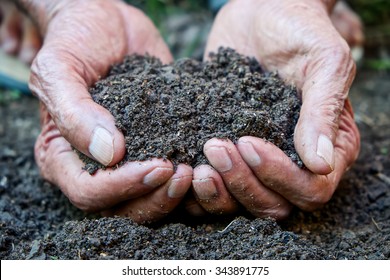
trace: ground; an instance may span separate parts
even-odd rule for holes
[[[0,259],[390,259],[390,120],[388,116],[390,105],[390,74],[360,70],[350,94],[362,137],[362,144],[360,156],[355,165],[348,171],[331,201],[322,209],[309,214],[296,209],[286,221],[278,223],[271,220],[255,219],[249,216],[232,216],[193,220],[190,216],[177,215],[152,226],[140,226],[125,218],[103,218],[84,214],[71,205],[58,189],[41,179],[33,158],[33,143],[39,131],[38,102],[34,97],[9,98],[0,104]]]

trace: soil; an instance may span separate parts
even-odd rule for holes
[[[207,140],[212,138],[229,139],[235,142],[242,136],[253,136],[265,139],[275,144],[302,168],[303,164],[295,150],[293,140],[293,132],[298,119],[301,104],[295,87],[285,85],[276,73],[265,73],[255,59],[239,55],[232,49],[220,48],[217,53],[210,53],[210,61],[202,62],[192,59],[184,58],[165,66],[156,58],[145,56],[131,56],[113,67],[106,78],[96,83],[90,92],[95,102],[108,109],[115,118],[117,127],[122,131],[125,137],[127,154],[119,165],[128,161],[147,160],[155,157],[171,160],[175,166],[181,162],[195,167],[208,162],[203,153],[203,147]],[[81,156],[86,164],[85,169],[92,173],[102,166],[86,157]]]
[[[140,226],[125,218],[102,218],[85,214],[74,207],[58,189],[41,179],[33,157],[34,140],[39,132],[38,101],[30,96],[0,104],[0,259],[390,259],[390,120],[388,116],[390,79],[390,73],[362,72],[358,76],[350,92],[362,138],[362,148],[360,156],[356,163],[345,175],[331,201],[324,208],[309,214],[296,209],[286,221],[277,223],[267,219],[254,219],[249,216],[212,217],[200,219],[178,214],[151,226]]]

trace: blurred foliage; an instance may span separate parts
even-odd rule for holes
[[[365,27],[365,59],[364,66],[370,69],[380,71],[390,71],[390,0],[347,0],[348,3],[356,12],[360,16]]]
[[[364,24],[366,33],[365,56],[366,60],[364,64],[367,68],[378,70],[390,70],[389,52],[390,44],[390,0],[345,0],[351,7],[361,18]],[[164,21],[171,16],[182,13],[203,11],[209,7],[209,0],[126,0],[128,3],[141,9],[149,16],[159,29],[166,42],[170,34],[165,28]],[[181,54],[185,56],[191,56],[194,50],[199,44],[200,37],[196,37],[192,42],[188,43],[184,46],[185,50],[181,50]]]
[[[382,71],[386,70],[390,70],[390,59],[367,59],[366,62],[366,66],[371,69]]]
[[[141,8],[145,13],[149,15],[156,24],[160,23],[161,18],[168,15],[171,11],[176,9],[187,10],[198,10],[208,6],[208,0],[126,0],[126,2],[134,6]],[[365,25],[376,25],[386,23],[390,23],[390,0],[346,0],[351,7],[360,15]]]
[[[155,24],[159,27],[163,19],[173,13],[177,13],[179,11],[197,11],[206,7],[207,7],[207,0],[148,0],[144,1],[140,0],[126,0],[126,2],[132,5],[141,9],[152,19]]]
[[[139,0],[125,0],[127,3],[140,9],[151,19],[159,30],[162,36],[168,44],[175,57],[191,57],[201,44],[204,36],[204,30],[199,31],[193,38],[178,46],[174,43],[170,42],[169,38],[171,37],[172,33],[167,24],[169,20],[168,19],[175,16],[179,17],[184,14],[204,14],[204,12],[209,13],[208,8],[208,0],[149,0],[145,1]],[[183,30],[179,30],[179,32],[183,32]],[[190,21],[188,24],[192,24]]]
[[[351,6],[361,17],[365,25],[368,26],[375,25],[390,24],[390,0],[349,0],[348,2]]]
[[[20,91],[13,89],[5,89],[0,87],[0,105],[6,105],[13,101],[17,100],[21,98],[22,94]]]

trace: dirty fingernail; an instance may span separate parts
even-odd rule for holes
[[[317,155],[325,161],[331,169],[332,170],[334,170],[334,149],[333,144],[330,139],[326,136],[324,135],[320,135],[318,139],[317,146],[317,152],[316,150]]]
[[[171,198],[180,198],[184,196],[188,189],[188,188],[183,187],[183,183],[182,185],[183,178],[177,178],[172,180],[170,185],[168,188],[168,196]]]
[[[197,196],[200,200],[209,200],[217,196],[217,191],[216,187],[212,178],[207,179],[193,180],[192,183]]]
[[[101,127],[97,127],[94,131],[89,147],[89,151],[94,158],[102,164],[106,166],[112,161],[114,150],[113,143],[113,139],[114,141],[112,134],[105,129]]]
[[[219,172],[224,172],[229,171],[232,167],[232,162],[228,153],[227,149],[223,147],[211,147],[204,151],[207,157],[207,158],[213,167]]]
[[[144,184],[151,187],[157,187],[161,185],[166,182],[169,178],[171,175],[172,177],[173,169],[171,168],[166,168],[158,167],[154,169],[151,172],[145,176],[143,180],[143,184]]]
[[[246,163],[250,166],[255,167],[261,164],[261,159],[260,157],[254,148],[252,143],[243,141],[239,141],[237,146],[241,155]]]

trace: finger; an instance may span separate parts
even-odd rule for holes
[[[121,160],[125,152],[125,141],[121,132],[116,128],[114,117],[104,108],[94,102],[88,92],[86,86],[67,79],[62,81],[58,80],[58,82],[54,88],[50,86],[45,87],[46,96],[50,95],[52,101],[47,102],[51,108],[50,112],[58,128],[63,136],[76,148],[83,153],[99,162],[105,166],[112,166]],[[33,92],[37,93],[37,88],[30,86]],[[41,100],[46,100],[45,96],[38,94]],[[78,92],[78,96],[73,96]]]
[[[170,162],[156,159],[143,162],[130,162],[121,167],[114,169],[99,170],[92,176],[86,171],[82,169],[84,165],[73,150],[70,145],[60,134],[53,121],[50,121],[43,129],[37,140],[35,147],[35,156],[43,177],[53,183],[59,186],[72,203],[82,210],[91,211],[95,211],[108,208],[120,202],[143,195],[149,192],[168,181],[173,174],[173,168]]]
[[[340,168],[344,168],[344,171],[348,169],[356,160],[359,154],[360,148],[360,135],[359,130],[354,119],[354,115],[353,111],[352,106],[348,98],[345,103],[344,109],[341,114],[340,119],[339,129],[335,144],[335,148],[336,152],[335,157],[335,161],[339,163]]]
[[[13,54],[14,55],[18,52],[21,38],[22,18],[20,14],[14,5],[9,3],[2,3],[2,8],[4,11],[3,19],[0,28],[0,49],[9,54]]]
[[[343,155],[341,155],[339,146],[336,149],[336,168],[330,175],[320,175],[314,174],[308,170],[300,168],[278,148],[273,144],[258,138],[249,136],[240,138],[237,146],[242,156],[245,161],[263,184],[281,195],[295,205],[304,210],[312,211],[329,201],[335,190],[342,175],[345,171],[346,167],[346,163]]]
[[[38,30],[34,24],[29,18],[25,17],[23,20],[23,37],[19,53],[19,59],[20,59],[27,64],[31,64],[31,63],[35,57],[39,50],[41,46],[41,39]]]
[[[66,48],[73,49],[65,43],[58,48],[55,46],[47,46],[46,43],[35,59],[31,69],[30,84],[30,88],[45,104],[48,110],[61,133],[73,146],[86,155],[98,161],[105,166],[112,166],[121,160],[125,152],[125,141],[121,132],[116,128],[114,117],[104,108],[95,103],[92,99],[88,91],[88,87],[92,81],[91,72],[95,73],[95,69],[91,70],[82,60]],[[96,66],[98,69],[102,67]]]
[[[217,53],[219,47],[229,47],[235,49],[238,53],[253,57],[257,57],[256,48],[252,48],[251,43],[253,42],[254,36],[249,32],[247,26],[254,26],[253,16],[255,16],[256,8],[251,7],[252,3],[249,1],[240,2],[236,1],[227,1],[217,14],[208,37],[205,48],[203,60],[209,60],[209,54],[212,52]],[[230,27],[232,21],[237,22],[232,30]],[[248,14],[248,6],[251,12]],[[233,32],[235,36],[232,36]]]
[[[233,196],[256,217],[273,217],[279,219],[287,217],[291,210],[291,206],[289,202],[279,194],[261,183],[241,156],[235,145],[229,140],[210,139],[204,146],[204,152],[209,161],[212,165],[220,174],[226,187]]]
[[[184,202],[184,206],[186,210],[190,215],[198,217],[204,216],[208,214],[208,213],[199,203],[196,199],[195,197],[191,196],[187,198],[186,198]]]
[[[176,207],[184,197],[191,185],[192,175],[192,169],[189,165],[180,164],[177,168],[176,172],[169,181],[149,194],[143,196],[123,203],[121,205],[109,210],[103,212],[102,214],[106,216],[112,216],[116,215],[129,217],[138,223],[150,222],[158,220],[164,217]]]
[[[118,17],[108,16],[117,13],[111,2],[101,1],[87,9],[83,3],[79,5],[70,5],[52,18],[46,29],[44,45],[36,57],[31,67],[30,88],[44,103],[61,133],[75,148],[106,166],[112,166],[121,160],[125,152],[125,141],[123,135],[115,126],[114,118],[107,110],[93,102],[88,89],[100,76],[104,76],[112,63],[118,62],[124,55],[126,51],[126,45],[120,40],[126,37],[124,29],[117,26],[123,26],[123,21]]]
[[[143,21],[129,27],[125,20],[132,19],[132,14],[127,14],[126,18],[121,18],[117,5],[123,4],[102,1],[95,5],[83,9],[83,5],[74,5],[58,14],[51,20],[46,32],[45,43],[33,63],[30,81],[30,88],[46,105],[62,135],[75,147],[81,152],[107,166],[112,166],[121,160],[125,152],[125,141],[123,135],[115,126],[114,118],[107,110],[93,102],[88,90],[91,85],[107,72],[111,64],[119,61],[127,52],[132,51],[143,54],[147,50],[138,45],[130,46],[128,40],[136,41],[140,38],[152,36],[159,33],[154,28],[152,34],[145,32],[141,34],[132,33],[134,26],[142,25]],[[145,41],[151,45],[155,42],[150,39]],[[64,26],[64,22],[70,23]],[[82,30],[77,26],[83,26]],[[100,36],[98,41],[96,36]]]
[[[344,106],[344,103],[348,95],[348,92],[355,75],[355,63],[351,57],[348,45],[336,33],[333,38],[329,38],[329,42],[336,42],[326,46],[323,45],[313,52],[308,59],[302,90],[302,105],[299,119],[295,129],[294,138],[295,146],[306,167],[313,172],[317,174],[328,174],[335,169],[335,160],[334,145],[339,124],[339,118]]]
[[[88,91],[88,87],[98,79],[98,74],[105,74],[110,64],[107,60],[103,66],[106,57],[99,51],[90,50],[96,57],[86,53],[88,46],[87,42],[74,42],[80,36],[69,34],[60,34],[55,38],[47,38],[43,47],[36,57],[31,68],[30,89],[43,101],[62,135],[78,150],[106,166],[112,166],[121,160],[125,152],[125,141],[123,135],[115,126],[114,117],[104,108],[95,103]],[[107,55],[110,61],[114,62],[117,56],[123,55],[119,48],[117,54],[111,58],[111,49]],[[95,48],[102,48],[98,39]],[[100,64],[99,57],[104,61]]]
[[[231,195],[227,190],[221,177],[213,168],[207,165],[199,165],[194,170],[194,177],[192,182],[193,188],[193,192],[198,202],[207,212],[215,214],[227,214],[237,212],[239,205],[235,199]]]

